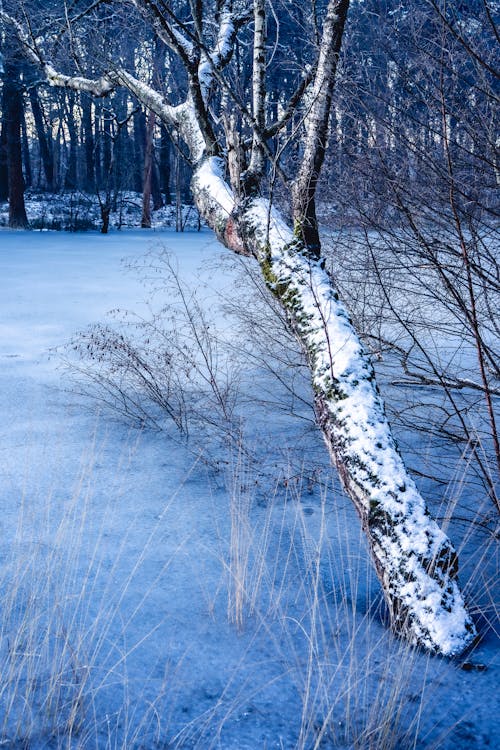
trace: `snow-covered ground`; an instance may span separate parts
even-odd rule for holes
[[[484,638],[474,652],[454,663],[410,650],[387,631],[377,582],[371,570],[355,515],[339,489],[316,431],[309,427],[307,406],[297,403],[262,364],[266,349],[252,360],[245,359],[240,310],[258,291],[207,231],[176,234],[168,230],[73,234],[0,231],[0,409],[1,419],[0,517],[0,743],[3,747],[60,748],[190,748],[235,750],[339,748],[495,748],[499,738],[497,585],[498,548],[487,534],[467,531],[467,524],[451,522],[448,533],[462,550],[463,580]],[[127,265],[167,247],[174,265],[205,311],[215,338],[223,338],[240,364],[236,409],[241,431],[211,442],[208,419],[202,436],[184,437],[168,427],[160,432],[133,427],[73,392],[60,363],[69,354],[59,348],[90,324],[105,321],[108,310],[125,308],[148,318],[150,291]],[[457,480],[447,501],[457,501],[456,517],[483,499],[467,497]],[[414,450],[420,466],[427,446],[414,444]],[[291,397],[299,416],[288,415]]]

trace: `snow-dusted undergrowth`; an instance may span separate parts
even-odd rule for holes
[[[102,225],[102,220],[97,196],[79,191],[69,192],[54,195],[27,191],[25,197],[27,216],[32,228],[38,230],[86,231],[100,229]],[[110,228],[124,228],[141,227],[142,195],[124,190],[117,197],[110,214]],[[152,228],[177,227],[183,229],[199,228],[199,218],[195,207],[191,205],[177,206],[171,203],[151,212]],[[0,203],[0,227],[8,227],[8,203]]]

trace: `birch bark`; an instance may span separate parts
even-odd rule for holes
[[[266,27],[265,0],[254,0],[254,35],[252,89],[252,107],[255,130],[253,136],[250,163],[244,179],[245,184],[244,192],[250,194],[257,190],[264,171],[264,153],[262,140],[257,136],[265,131],[265,106],[266,88],[265,84],[266,66]]]
[[[422,646],[432,652],[450,656],[461,652],[474,640],[476,632],[457,584],[458,560],[452,544],[429,514],[424,501],[406,470],[391,433],[370,360],[328,275],[279,213],[263,199],[254,198],[236,212],[231,190],[223,178],[224,166],[220,159],[208,158],[200,162],[193,179],[193,193],[200,212],[225,244],[233,250],[253,255],[259,263],[268,287],[280,301],[303,349],[310,368],[318,422],[333,463],[336,467],[346,492],[354,503],[366,535],[371,555],[385,596],[394,630],[414,644]]]
[[[330,113],[337,65],[345,23],[350,0],[330,0],[325,18],[317,68],[312,90],[309,94],[308,109],[304,118],[305,135],[303,143],[303,154],[295,181],[292,188],[293,215],[295,231],[313,258],[319,258],[321,253],[315,201],[317,186],[326,151]]]

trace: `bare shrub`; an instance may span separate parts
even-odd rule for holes
[[[162,249],[147,256],[133,271],[140,274],[148,293],[147,314],[139,315],[132,311],[115,310],[110,313],[111,323],[97,324],[76,334],[66,349],[65,362],[77,391],[98,401],[117,415],[136,425],[161,430],[168,429],[172,423],[183,436],[195,432],[200,440],[206,439],[208,427],[221,438],[237,434],[237,418],[235,411],[238,396],[239,366],[228,358],[225,346],[196,296],[181,279],[168,252]]]

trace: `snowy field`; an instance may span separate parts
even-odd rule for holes
[[[387,631],[378,584],[370,568],[355,514],[341,493],[317,432],[313,429],[299,370],[287,372],[299,389],[291,395],[279,378],[291,365],[266,362],[266,342],[252,342],[249,356],[240,312],[259,293],[238,262],[233,263],[208,231],[177,234],[169,230],[74,234],[0,231],[0,394],[1,432],[0,747],[17,748],[189,748],[233,750],[340,748],[416,749],[496,748],[500,735],[497,593],[498,548],[489,536],[452,520],[447,531],[461,552],[462,582],[484,638],[474,651],[456,662],[430,657],[402,645]],[[168,249],[171,264],[188,296],[195,292],[205,328],[220,346],[217,373],[231,373],[232,421],[226,432],[205,403],[197,406],[188,437],[166,422],[163,429],[138,428],[103,408],[102,401],[83,397],[61,363],[74,350],[63,347],[89,325],[112,321],[106,313],[120,308],[150,319],[152,291],[142,275],[126,266],[154,264],[161,247]],[[462,505],[478,506],[483,499],[468,497],[455,466],[449,469],[456,481],[444,500],[462,517]],[[410,464],[421,464],[428,446],[414,443]],[[429,498],[436,514],[446,515],[440,496]]]

